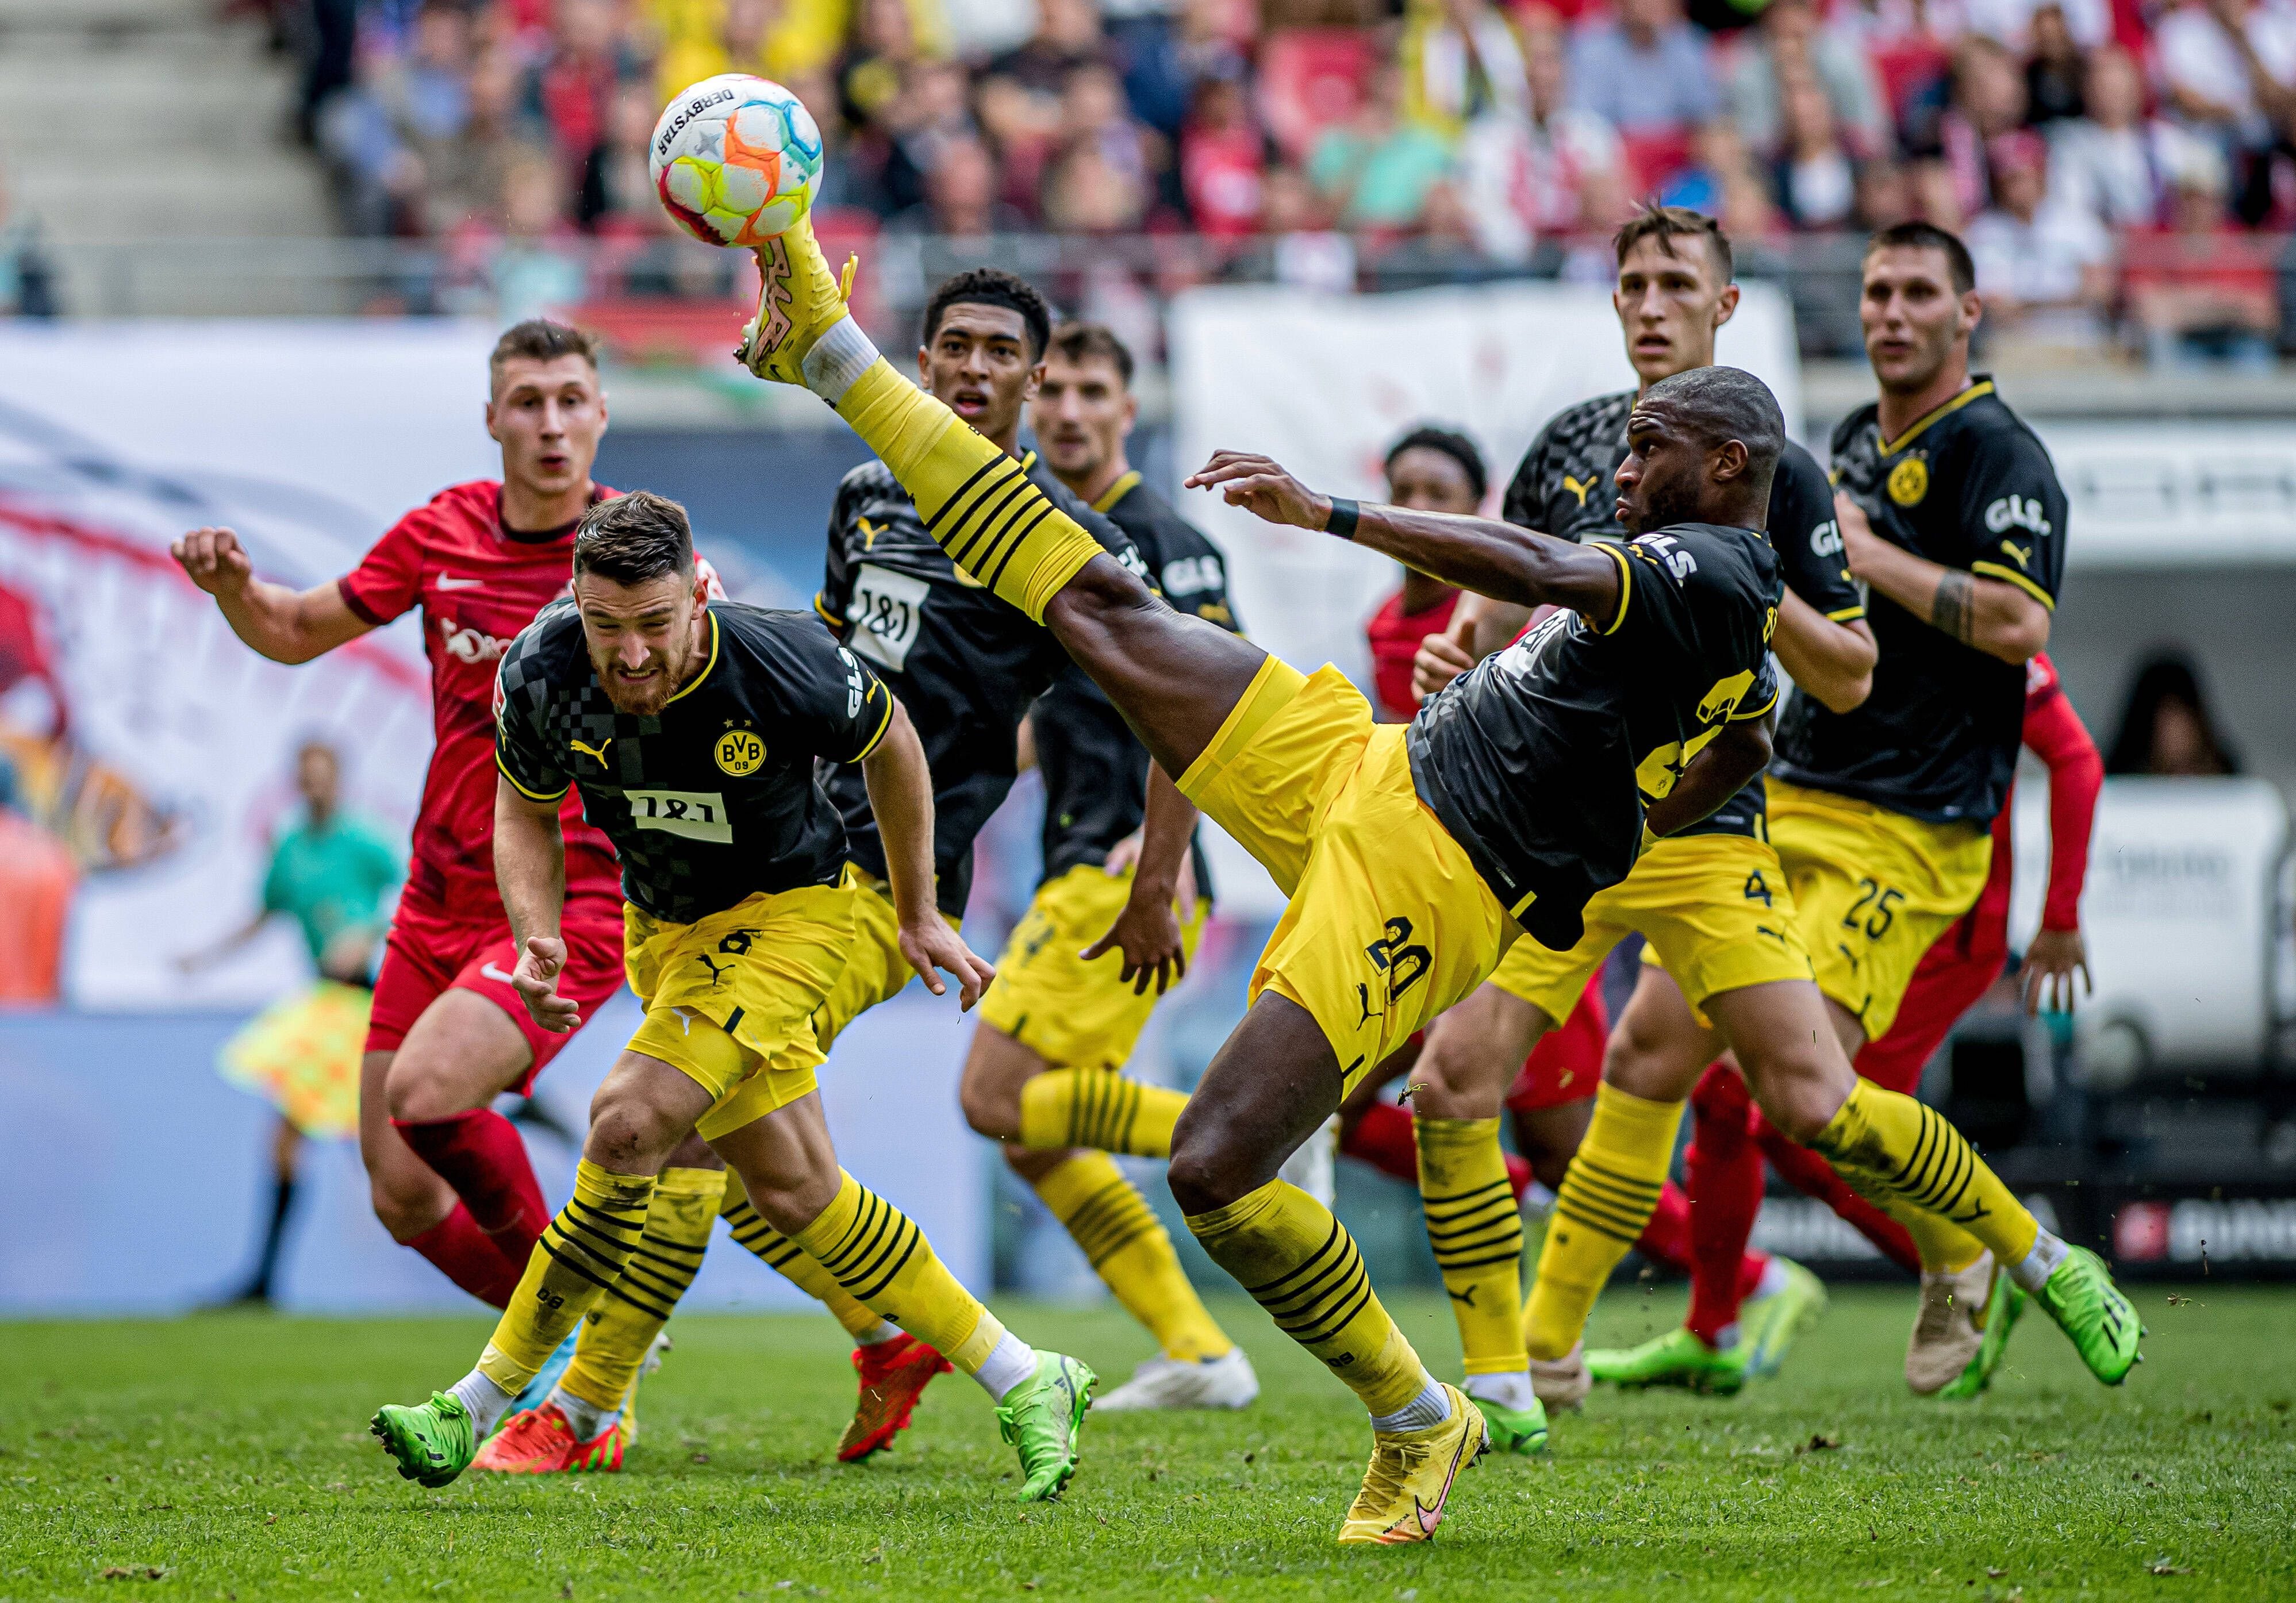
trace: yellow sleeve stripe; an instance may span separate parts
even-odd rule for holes
[[[498,771],[521,794],[534,801],[545,803],[559,801],[567,795],[570,783],[554,794],[538,793],[526,787],[507,767],[497,749],[496,756]]]
[[[1970,571],[1980,576],[2008,582],[2029,593],[2053,613],[2054,606],[2054,598],[2038,584],[2025,575],[2006,565],[1986,561],[1973,562]]]
[[[1605,635],[1615,634],[1626,619],[1631,595],[1633,578],[1631,561],[1620,546],[1611,542],[1597,542],[1598,547],[1616,560],[1620,567],[1620,591],[1616,616],[1602,631]]]
[[[824,595],[818,592],[813,601],[813,607],[818,616],[833,630],[841,630],[845,626],[845,620],[833,613],[826,604]]]
[[[871,756],[882,742],[889,729],[895,700],[882,680],[877,682],[872,692],[885,691],[885,709],[877,729],[866,744],[852,760],[857,762],[861,761]]]
[[[1777,692],[1774,686],[1772,696],[1759,706],[1751,707],[1742,704],[1733,711],[1726,721],[1732,723],[1748,721],[1767,716],[1776,705]]]
[[[1832,612],[1825,615],[1829,621],[1842,623],[1862,619],[1866,616],[1866,609],[1861,603]]]

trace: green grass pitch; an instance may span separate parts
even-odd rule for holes
[[[1975,1405],[1926,1404],[1906,1394],[1899,1372],[1910,1290],[1846,1290],[1781,1377],[1730,1401],[1598,1393],[1585,1415],[1561,1419],[1546,1459],[1489,1460],[1463,1478],[1438,1542],[1412,1550],[1339,1550],[1331,1537],[1358,1479],[1368,1432],[1350,1397],[1244,1303],[1216,1309],[1249,1345],[1267,1387],[1258,1406],[1237,1415],[1110,1416],[1087,1421],[1084,1469],[1062,1504],[1021,1508],[987,1401],[961,1376],[938,1380],[901,1444],[870,1467],[841,1469],[830,1458],[852,1386],[839,1333],[820,1317],[690,1317],[644,1399],[644,1434],[624,1473],[539,1482],[472,1476],[437,1493],[399,1481],[363,1426],[377,1403],[414,1399],[465,1371],[487,1330],[478,1318],[340,1322],[219,1315],[181,1321],[0,1326],[0,1599],[781,1599],[817,1598],[1210,1600],[1652,1598],[2263,1599],[2296,1597],[2296,1293],[2212,1287],[2141,1291],[2148,1361],[2119,1392],[2095,1386],[2042,1315],[2029,1314],[1994,1393]],[[1006,1308],[1025,1337],[1084,1354],[1113,1385],[1147,1349],[1119,1312]],[[1680,1314],[1679,1294],[1620,1291],[1604,1300],[1595,1336],[1636,1340]],[[1441,1300],[1421,1296],[1395,1304],[1423,1354],[1447,1367],[1457,1352]]]

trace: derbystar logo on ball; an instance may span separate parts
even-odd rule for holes
[[[750,74],[723,74],[696,83],[674,98],[656,126],[650,151],[650,172],[665,209],[689,233],[709,244],[752,249],[775,237],[806,216],[818,185],[824,154],[819,129],[800,101],[783,86]]]

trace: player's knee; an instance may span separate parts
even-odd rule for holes
[[[813,1223],[836,1198],[842,1182],[841,1172],[832,1163],[825,1171],[809,1171],[771,1177],[743,1177],[752,1206],[772,1229],[785,1236],[793,1236]]]
[[[655,1167],[689,1131],[674,1115],[655,1106],[635,1088],[609,1080],[594,1099],[584,1156],[589,1161],[614,1173],[641,1173]]]
[[[1472,1031],[1432,1031],[1408,1075],[1413,1107],[1423,1116],[1441,1118],[1496,1118],[1507,1090],[1521,1065],[1521,1059]]]
[[[424,1054],[400,1051],[393,1060],[385,1082],[385,1103],[390,1118],[400,1123],[423,1123],[449,1118],[470,1108],[466,1099]]]
[[[1171,1194],[1185,1215],[1194,1215],[1213,1211],[1240,1198],[1260,1184],[1255,1157],[1209,1116],[1194,1117],[1193,1102],[1177,1125],[1167,1177]]]
[[[1849,1090],[1849,1079],[1841,1065],[1830,1063],[1818,1055],[1806,1051],[1784,1053],[1761,1064],[1754,1098],[1770,1124],[1789,1140],[1804,1146],[1811,1145],[1835,1116]]]
[[[1018,1087],[996,1082],[992,1076],[967,1072],[959,1086],[960,1108],[970,1128],[977,1133],[995,1140],[1008,1141],[1018,1137],[1020,1110]]]

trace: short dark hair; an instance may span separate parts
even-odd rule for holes
[[[1717,219],[1684,207],[1660,205],[1654,200],[1648,200],[1615,232],[1613,241],[1617,264],[1621,266],[1633,248],[1645,239],[1655,239],[1662,254],[1676,255],[1673,241],[1678,238],[1703,240],[1727,284],[1734,275],[1734,251],[1728,238]]]
[[[636,585],[665,577],[690,577],[694,565],[690,524],[685,508],[674,500],[641,489],[593,504],[577,524],[572,552],[572,570],[575,575],[592,574],[623,585]]]
[[[1880,250],[1892,249],[1936,249],[1945,255],[1953,288],[1957,296],[1976,289],[1973,262],[1966,246],[1955,233],[1926,221],[1912,220],[1891,225],[1876,231],[1869,237],[1864,255],[1867,258]]]
[[[1486,493],[1488,483],[1487,468],[1478,446],[1464,432],[1428,423],[1413,429],[1393,443],[1383,458],[1382,467],[1390,473],[1397,459],[1405,452],[1414,449],[1428,449],[1447,455],[1456,462],[1467,477],[1476,499],[1480,502]]]
[[[1049,349],[1070,364],[1079,364],[1093,358],[1109,362],[1118,370],[1124,388],[1129,389],[1136,368],[1131,351],[1112,331],[1102,323],[1072,322],[1062,324],[1051,336]]]
[[[1637,405],[1661,401],[1696,431],[1702,443],[1710,447],[1733,438],[1742,443],[1749,454],[1748,486],[1766,494],[1786,440],[1784,413],[1774,394],[1760,379],[1740,368],[1712,365],[1686,371],[1650,386]]]
[[[922,342],[929,347],[935,339],[949,307],[961,304],[989,305],[1013,310],[1021,315],[1029,339],[1031,360],[1042,359],[1049,346],[1052,325],[1050,309],[1044,297],[1023,279],[1002,269],[984,267],[965,270],[943,282],[932,294],[925,312]]]
[[[547,319],[533,318],[517,323],[501,334],[489,356],[490,382],[498,381],[504,364],[513,359],[527,359],[547,362],[569,356],[579,356],[595,372],[598,366],[600,339],[591,332]]]

